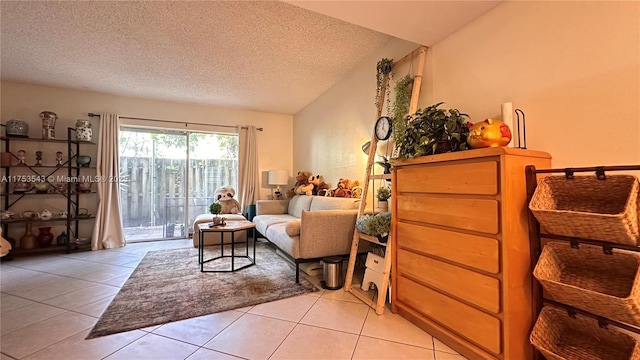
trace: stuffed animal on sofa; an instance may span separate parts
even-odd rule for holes
[[[309,173],[310,172],[306,172],[304,173],[309,174],[307,178],[307,181],[302,184],[297,186],[294,190],[296,194],[303,195],[311,196],[313,195],[313,191],[314,185],[310,182],[314,176]]]
[[[220,203],[222,207],[221,214],[237,214],[241,212],[240,206],[239,202],[232,197],[235,195],[235,189],[229,186],[223,186],[216,189],[215,194],[216,201]]]
[[[351,197],[354,198],[361,198],[362,196],[363,189],[358,180],[354,180],[353,182],[350,182],[349,186],[351,190]]]
[[[310,183],[313,184],[312,194],[315,195],[321,196],[325,196],[327,192],[329,189],[329,185],[324,182],[324,180],[323,176],[318,174],[319,175],[313,175],[310,180]]]
[[[351,197],[350,181],[349,180],[344,178],[340,178],[338,182],[337,186],[332,192],[334,197]]]
[[[291,190],[287,190],[285,194],[288,199],[293,198],[294,195],[298,194],[297,190],[299,190],[301,186],[302,187],[310,185],[309,184],[309,179],[311,175],[311,173],[306,171],[298,171],[298,172],[296,176],[296,182],[294,186]]]

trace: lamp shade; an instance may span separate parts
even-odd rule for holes
[[[366,141],[368,142],[363,143],[361,147],[362,151],[367,155],[369,155],[371,145],[371,141]]]
[[[269,185],[287,185],[288,183],[288,171],[286,170],[269,170],[268,177],[268,181]]]

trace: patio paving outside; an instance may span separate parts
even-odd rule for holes
[[[123,228],[124,232],[125,238],[127,242],[135,242],[157,240],[178,239],[187,237],[186,230],[184,235],[181,234],[180,227],[177,225],[173,237],[167,237],[165,231],[164,226],[160,225],[161,226],[147,226],[133,227]]]

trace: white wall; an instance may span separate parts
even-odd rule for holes
[[[530,149],[548,151],[553,157],[553,165],[559,167],[640,163],[640,2],[504,2],[470,24],[431,47],[428,53],[419,105],[423,107],[443,100],[447,108],[457,108],[470,115],[473,122],[500,117],[500,103],[509,102],[526,112],[528,145]],[[359,66],[348,77],[321,96],[294,117],[294,170],[308,170],[323,174],[332,187],[339,177],[363,178],[366,159],[359,146],[369,138],[375,121],[375,64],[382,57],[398,58],[413,50],[417,45],[394,39],[387,47]]]
[[[383,49],[377,52],[353,71],[344,79],[294,116],[294,145],[293,165],[295,171],[304,170],[323,175],[333,189],[340,178],[363,181],[367,157],[361,150],[361,145],[371,139],[377,112],[375,103],[376,87],[376,63],[383,57],[398,59],[416,49],[419,45],[399,40],[393,40]],[[408,72],[408,68],[403,68],[397,72],[397,80]]]
[[[18,118],[28,122],[30,137],[40,138],[42,126],[38,114],[44,110],[54,111],[59,118],[56,124],[56,139],[67,139],[66,127],[75,127],[76,119],[91,119],[86,114],[105,112],[117,113],[123,116],[226,125],[254,125],[265,129],[258,133],[259,169],[262,175],[260,199],[271,197],[272,189],[267,183],[266,172],[270,169],[287,169],[291,174],[292,164],[292,116],[173,102],[126,97],[102,93],[38,86],[4,81],[0,84],[1,118],[3,123],[12,118]],[[51,196],[37,197],[24,197],[10,209],[16,214],[26,210],[40,211],[47,209],[53,212],[66,211],[66,203],[61,196]],[[27,163],[31,164],[35,163],[35,150],[43,150],[43,164],[55,164],[55,151],[61,150],[66,153],[66,148],[60,148],[60,144],[42,143],[27,143],[15,141],[11,146],[13,151],[22,148],[27,151]],[[88,194],[81,197],[81,207],[88,209],[94,215],[97,205],[97,194]],[[126,124],[185,129],[183,124],[173,124],[143,122],[123,119]],[[15,224],[9,230],[9,235],[17,240],[24,234],[24,224]],[[91,222],[80,222],[80,236],[91,237]],[[96,158],[97,146],[81,145],[81,152]],[[56,237],[64,230],[64,223],[54,222],[52,231]],[[190,130],[212,131],[210,126],[188,126]],[[98,119],[93,117],[94,131],[96,130]],[[37,227],[45,227],[48,223],[36,223]],[[217,128],[226,131],[233,130],[228,128]],[[54,175],[65,174],[62,170]],[[37,235],[38,229],[34,227],[33,231]]]
[[[225,125],[252,125],[265,128],[263,132],[258,132],[258,146],[259,168],[262,175],[262,186],[260,190],[260,198],[264,199],[271,195],[272,188],[267,185],[266,172],[270,169],[285,169],[292,173],[292,115],[286,115],[192,104],[127,97],[89,91],[82,91],[40,86],[5,81],[1,83],[1,106],[0,115],[3,122],[15,117],[27,121],[30,126],[30,137],[40,138],[41,134],[41,122],[38,114],[45,109],[55,112],[59,117],[56,127],[56,138],[66,138],[66,128],[75,126],[76,119],[90,119],[86,113],[112,112],[122,116]],[[185,129],[183,124],[152,123],[122,119],[123,123]],[[211,131],[210,127],[189,125],[188,129]],[[94,117],[94,124],[99,121]]]
[[[459,31],[433,46],[433,87],[432,102],[442,101],[471,115],[474,122],[490,117],[500,117],[500,103],[508,101],[525,112],[527,121],[528,148],[550,152],[555,167],[627,164],[640,162],[640,2],[505,2]]]

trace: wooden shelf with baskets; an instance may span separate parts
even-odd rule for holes
[[[533,273],[532,294],[533,316],[537,320],[532,330],[530,339],[535,348],[534,359],[640,359],[640,336],[631,337],[627,332],[640,334],[640,242],[640,230],[638,224],[639,184],[637,178],[626,173],[640,170],[640,165],[548,169],[536,169],[535,165],[526,167],[527,196],[529,213],[531,268]],[[576,176],[576,173],[595,173],[595,176]],[[625,171],[623,175],[610,175],[616,171]]]

